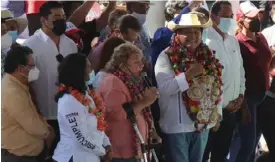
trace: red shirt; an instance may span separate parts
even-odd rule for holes
[[[42,1],[43,0],[28,0],[24,2],[26,3],[25,7],[26,5],[25,12],[27,14],[39,14],[40,10],[40,7],[46,2],[47,2],[46,0]]]
[[[256,36],[257,41],[255,42],[250,39],[240,32],[236,37],[238,39],[240,46],[245,71],[246,85],[246,95],[250,95],[248,96],[255,95],[264,94],[269,88],[269,67],[272,57],[271,52],[268,46],[267,42],[265,38],[261,33],[257,33]]]

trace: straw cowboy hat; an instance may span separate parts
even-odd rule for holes
[[[28,24],[28,22],[26,18],[19,18],[21,17],[15,18],[14,15],[10,12],[12,11],[6,10],[2,10],[1,13],[1,18],[5,20],[6,21],[16,21],[19,27],[19,31],[18,32],[19,34],[23,32],[27,26]]]
[[[170,21],[167,25],[167,26],[170,30],[174,31],[178,29],[185,28],[190,28],[194,27],[199,28],[207,28],[212,26],[212,22],[210,18],[206,17],[203,13],[195,12],[191,12],[187,14],[182,14],[179,22],[177,25],[174,21]]]

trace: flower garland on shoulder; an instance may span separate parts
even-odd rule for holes
[[[132,78],[124,73],[124,72],[118,70],[114,72],[113,71],[113,75],[117,76],[126,86],[128,89],[130,93],[132,98],[133,98],[138,95],[142,92],[144,92],[145,88],[143,83],[141,80],[139,83],[135,83]],[[142,113],[147,123],[149,128],[149,133],[153,128],[153,127],[152,123],[153,119],[151,111],[149,107],[142,109]],[[137,136],[135,131],[133,128],[134,135],[135,133],[134,140],[136,144],[136,145],[134,149],[136,155],[136,159],[138,159],[139,158],[138,153],[138,148],[140,144],[140,142],[138,136]],[[150,161],[149,155],[148,157],[149,161]]]
[[[106,108],[103,101],[99,95],[97,95],[93,88],[89,88],[88,92],[87,90],[89,96],[92,98],[95,104],[95,107],[92,107],[91,100],[91,99],[84,94],[75,89],[71,87],[67,87],[63,84],[60,84],[58,88],[59,93],[60,92],[64,91],[69,93],[83,105],[88,109],[88,113],[93,114],[96,116],[97,120],[97,129],[100,131],[104,132],[107,127],[107,123],[105,120],[105,114]]]
[[[185,105],[187,112],[189,116],[195,123],[195,127],[198,131],[198,124],[205,124],[204,128],[206,128],[208,124],[212,123],[216,123],[219,117],[217,110],[217,106],[221,101],[222,90],[221,88],[223,84],[221,76],[222,74],[222,66],[219,62],[219,60],[215,58],[212,52],[208,47],[208,46],[202,43],[198,46],[196,52],[193,54],[189,52],[185,46],[181,45],[178,38],[176,34],[173,34],[171,45],[166,52],[166,53],[169,58],[171,66],[176,76],[181,73],[185,73],[189,69],[192,64],[197,63],[202,64],[204,69],[203,74],[200,76],[188,81],[189,87],[187,91],[183,92],[182,99]]]

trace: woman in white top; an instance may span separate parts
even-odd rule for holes
[[[60,131],[60,140],[55,150],[53,158],[55,162],[100,162],[103,157],[107,162],[111,154],[110,142],[104,131],[107,125],[104,118],[105,112],[105,107],[100,97],[96,95],[93,89],[88,88],[87,84],[90,79],[89,75],[92,71],[90,63],[84,55],[78,53],[76,54],[71,54],[64,58],[59,66],[58,71],[59,92],[56,96],[56,100],[58,104],[58,120]]]
[[[91,83],[96,91],[97,91],[100,84],[104,79],[107,75],[107,74],[104,70],[104,68],[107,63],[110,59],[113,54],[115,48],[124,43],[126,43],[124,40],[117,37],[111,37],[105,41],[103,46],[97,57],[99,57],[99,61],[98,66],[95,67],[95,74],[96,72],[95,80]]]

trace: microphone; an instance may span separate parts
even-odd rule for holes
[[[142,72],[141,75],[141,76],[143,79],[145,83],[147,88],[153,87],[153,86],[149,79],[148,78],[147,73],[146,72]]]

